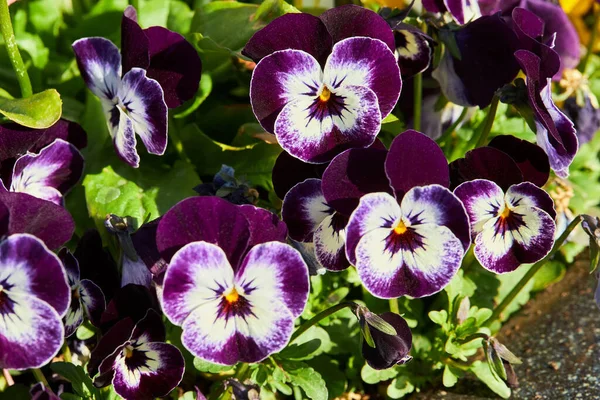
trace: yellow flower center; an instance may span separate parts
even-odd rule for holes
[[[235,288],[234,286],[229,292],[225,295],[224,296],[227,302],[231,304],[237,302],[239,298],[239,294]]]
[[[331,91],[326,87],[328,86],[324,86],[320,95],[319,98],[322,102],[326,102],[330,99],[331,95]]]
[[[509,206],[505,205],[504,209],[500,215],[501,218],[506,219],[510,215],[511,211],[508,207]]]
[[[405,224],[401,219],[394,229],[394,231],[397,235],[401,235],[405,233],[407,230],[407,228]]]
[[[125,358],[129,359],[130,358],[133,356],[133,347],[129,345],[124,348],[124,350]]]

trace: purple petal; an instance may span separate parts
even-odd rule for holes
[[[249,248],[261,243],[276,241],[285,243],[288,233],[286,224],[282,221],[273,213],[267,210],[251,205],[241,205],[239,209],[245,216],[248,220],[250,231],[250,241],[248,245]]]
[[[270,242],[258,245],[252,248],[246,256],[240,269],[236,272],[235,281],[237,285],[245,289],[247,293],[256,291],[256,296],[267,299],[278,300],[284,303],[295,319],[302,314],[308,298],[309,284],[308,269],[299,252],[286,244],[275,242]]]
[[[74,334],[79,326],[83,323],[84,318],[83,311],[79,298],[76,297],[75,293],[72,293],[71,304],[66,314],[63,319],[64,325],[64,334],[66,338],[67,338]]]
[[[345,269],[350,265],[345,255],[345,239],[346,235],[345,230],[348,221],[348,217],[335,212],[324,219],[314,232],[314,237],[315,255],[320,264],[330,271],[340,271]]]
[[[466,25],[454,33],[456,43],[461,56],[460,60],[452,57],[449,51],[444,55],[438,68],[433,73],[434,78],[440,83],[444,95],[452,102],[464,106],[478,105],[481,109],[487,107],[497,89],[510,82],[516,77],[519,67],[513,56],[513,54],[518,47],[518,41],[515,34],[499,15],[482,17]]]
[[[411,348],[412,342],[412,334],[408,325],[404,319],[399,315],[391,312],[387,312],[380,315],[380,317],[391,325],[396,330],[396,335],[389,335],[379,331],[375,328],[370,327],[370,332],[373,338],[375,344],[375,348],[370,347],[366,342],[363,342],[362,349],[362,353],[368,365],[375,369],[386,369],[404,362]]]
[[[405,80],[415,75],[424,71],[429,67],[432,57],[434,40],[422,33],[419,29],[407,24],[400,24],[394,28],[395,48],[395,53],[398,57],[398,62],[400,69],[402,78]]]
[[[450,13],[458,23],[462,25],[480,16],[480,12],[478,4],[478,0],[444,0],[444,4]]]
[[[119,97],[124,105],[132,122],[134,131],[139,135],[149,153],[159,155],[164,154],[167,143],[167,108],[163,96],[163,91],[157,81],[146,77],[146,71],[136,68],[134,68],[124,75],[122,89],[119,93]]]
[[[131,318],[134,323],[136,323],[145,317],[149,309],[159,309],[156,299],[155,293],[151,292],[147,287],[133,284],[128,284],[117,291],[107,305],[106,309],[102,314],[100,320],[100,324],[103,332],[107,330],[121,320],[125,318]]]
[[[194,97],[198,89],[202,70],[202,65],[199,55],[192,45],[180,34],[159,26],[154,26],[144,30],[149,42],[150,65],[147,69],[148,77],[156,80],[160,85],[164,93],[164,100],[169,108],[174,108]]]
[[[385,162],[385,170],[391,186],[395,191],[397,199],[401,199],[403,195],[415,186],[424,186],[430,184],[438,184],[447,187],[449,183],[449,167],[443,152],[435,142],[422,133],[413,130],[409,130],[394,138]]]
[[[321,86],[322,74],[321,66],[313,56],[303,51],[295,50],[282,50],[267,56],[259,62],[253,72],[250,87],[250,98],[253,111],[256,117],[265,130],[271,133],[275,132],[274,124],[277,117],[286,104],[300,97],[305,97],[309,94],[316,95]]]
[[[50,388],[45,387],[42,382],[37,382],[30,390],[31,400],[61,400],[60,397],[56,396]]]
[[[61,139],[57,139],[51,144],[41,150],[39,154],[26,154],[17,160],[14,167],[10,190],[14,192],[21,192],[62,205],[62,196],[70,190],[80,179],[83,171],[84,161],[82,155],[75,146]]]
[[[315,57],[323,66],[331,50],[333,43],[331,37],[322,21],[318,18],[309,14],[303,13],[289,13],[275,19],[265,27],[253,35],[243,49],[242,54],[252,59],[257,63],[263,58],[277,51],[290,49],[301,50]]]
[[[549,177],[550,167],[548,157],[540,147],[534,144],[510,135],[501,135],[495,137],[490,141],[489,146],[497,149],[509,155],[517,164],[523,175],[523,179],[532,183],[541,188],[547,181]]]
[[[326,202],[321,189],[321,179],[308,179],[293,187],[286,195],[283,201],[282,210],[282,217],[288,227],[291,238],[302,242],[312,242],[314,232],[324,219],[333,212],[330,207]]]
[[[385,172],[384,164],[386,159],[387,151],[373,148],[366,148],[362,149],[351,149],[344,152],[334,158],[323,174],[321,187],[327,204],[344,215],[349,216],[358,204],[363,194],[374,192],[391,192]]]
[[[359,242],[366,234],[382,227],[388,227],[401,216],[400,208],[395,198],[387,193],[371,193],[364,196],[360,199],[359,205],[352,214],[346,228],[346,255],[351,264],[356,265],[356,257],[355,253]]]
[[[91,354],[89,362],[87,366],[87,371],[90,376],[95,376],[98,372],[101,363],[109,356],[120,346],[128,340],[134,327],[134,322],[129,318],[125,318],[113,326],[107,333],[103,335]]]
[[[447,11],[446,6],[443,0],[423,0],[422,3],[426,11],[433,13],[439,13]]]
[[[160,315],[154,310],[150,309],[144,318],[137,323],[131,335],[131,341],[136,341],[137,343],[160,342],[164,342],[166,339],[166,331]]]
[[[58,256],[62,263],[65,269],[67,275],[68,281],[69,286],[72,287],[80,282],[80,273],[79,264],[77,260],[67,248],[63,248],[59,251]]]
[[[65,243],[70,240],[75,228],[74,221],[66,209],[53,203],[43,200],[37,198],[24,193],[4,192],[0,192],[0,200],[8,209],[10,214],[8,228],[8,234],[21,233],[28,233],[40,238],[51,249],[58,249]]]
[[[382,118],[386,117],[392,110],[397,103],[402,87],[402,83],[397,62],[392,50],[379,40],[363,37],[352,37],[336,43],[324,69],[324,82],[332,91],[341,86],[366,86],[376,94]],[[383,22],[391,36],[391,30],[382,18],[373,13]],[[391,41],[393,50],[393,34]]]
[[[106,301],[103,293],[99,286],[87,279],[80,280],[79,291],[79,295],[84,312],[91,323],[95,326],[99,326],[102,313],[103,313],[106,307]]]
[[[174,253],[186,244],[197,241],[203,241],[217,245],[224,250],[232,266],[237,267],[250,241],[250,233],[247,219],[237,206],[217,197],[197,197],[183,200],[170,209],[162,218],[159,224],[156,235],[158,249],[165,260],[170,260]]]
[[[144,286],[150,289],[152,281],[152,275],[146,264],[139,257],[135,260],[130,259],[127,255],[123,255],[122,269],[121,286],[125,286],[129,284],[132,284]]]
[[[502,151],[492,147],[481,147],[467,152],[464,158],[453,161],[450,165],[451,187],[455,188],[462,183],[477,179],[484,179],[492,181],[499,185],[503,190],[507,190],[511,185],[519,183],[523,181],[523,175],[520,169],[514,160],[507,154]]]
[[[0,368],[22,370],[32,368],[38,368],[50,362],[62,346],[64,338],[64,328],[60,317],[54,308],[44,301],[34,296],[20,293],[15,294],[3,292],[2,303],[0,307],[0,348]]]
[[[482,230],[485,223],[492,218],[495,218],[504,206],[504,193],[500,187],[492,181],[481,179],[476,179],[459,185],[453,192],[458,197],[465,207],[471,227],[471,231],[473,238]]]
[[[280,199],[283,199],[289,190],[297,184],[309,178],[316,178],[320,179],[328,164],[318,164],[306,163],[293,156],[286,152],[281,152],[276,161],[273,167],[272,174],[272,179],[275,192]]]
[[[140,158],[136,150],[137,141],[132,121],[126,113],[126,112],[119,107],[113,106],[107,116],[108,125],[111,136],[113,139],[113,143],[116,152],[120,159],[131,166],[135,168],[139,167]]]
[[[122,67],[123,73],[126,73],[135,67],[147,69],[150,63],[149,48],[149,41],[143,30],[139,25],[137,21],[137,14],[136,9],[132,6],[128,6],[124,12],[121,24],[121,39]]]
[[[159,218],[142,225],[138,230],[131,235],[131,239],[134,247],[137,254],[144,262],[153,275],[158,275],[160,270],[167,264],[161,256],[156,243],[156,234],[160,220]]]
[[[118,49],[110,40],[98,37],[80,39],[76,41],[72,45],[81,75],[89,89],[97,96],[104,101],[111,101],[117,94],[121,85],[121,57]]]
[[[511,186],[506,193],[506,201],[514,207],[526,205],[530,207],[536,207],[546,212],[553,220],[556,216],[556,212],[554,208],[554,202],[547,192],[528,182],[524,182],[520,184]]]
[[[348,4],[329,9],[318,17],[323,21],[335,43],[347,38],[356,37],[367,37],[380,40],[385,43],[392,52],[395,50],[394,37],[391,29],[384,19],[376,13],[366,8],[350,4]]]
[[[114,370],[114,377],[112,382],[116,393],[126,399],[148,399],[165,396],[171,392],[180,383],[185,369],[184,359],[180,351],[174,346],[169,344],[155,342],[153,343],[146,343],[138,347],[134,347],[130,356],[123,354],[128,350],[121,350],[111,366]]]

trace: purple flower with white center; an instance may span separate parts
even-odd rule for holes
[[[448,284],[460,266],[464,254],[470,245],[468,218],[460,200],[448,190],[449,176],[448,164],[439,146],[420,132],[408,131],[398,136],[393,142],[385,162],[385,172],[396,197],[386,193],[371,193],[363,196],[350,218],[346,231],[346,254],[350,262],[355,265],[365,288],[377,298],[395,298],[401,296],[423,297],[436,293]]]
[[[428,12],[437,13],[449,12],[457,23],[463,25],[481,16],[481,14],[477,0],[423,0],[423,6]]]
[[[525,182],[510,186],[506,192],[490,180],[478,179],[460,184],[454,192],[463,203],[469,216],[475,256],[483,267],[497,274],[501,274],[513,271],[522,264],[537,262],[549,253],[553,245],[556,226],[554,221],[555,213],[552,200],[546,192],[529,182]]]
[[[157,245],[165,259],[170,260],[163,283],[162,303],[164,312],[171,322],[183,328],[182,343],[193,354],[208,361],[232,366],[238,362],[257,362],[282,349],[287,343],[292,333],[294,321],[302,312],[307,301],[309,288],[308,269],[299,252],[284,243],[288,232],[270,212],[251,206],[236,206],[216,197],[200,197],[183,200],[164,215],[157,230]]]
[[[521,49],[515,52],[515,56],[527,78],[527,90],[529,105],[533,114],[538,145],[543,148],[549,158],[551,167],[559,177],[566,178],[568,174],[568,169],[578,150],[578,141],[573,124],[566,116],[553,102],[551,91],[551,79],[558,71],[561,64],[559,55],[549,46],[539,41],[544,31],[544,22],[534,14],[522,8],[514,8],[512,15],[521,45]]]
[[[350,215],[357,205],[362,195],[373,192],[391,192],[384,168],[387,150],[373,147],[362,149],[350,149],[335,157],[324,171],[322,179],[308,179],[292,188],[285,197],[282,208],[282,217],[288,226],[291,238],[301,242],[314,242],[315,257],[327,269],[333,271],[343,270],[350,265],[345,255],[345,229]]]
[[[18,158],[14,165],[8,191],[26,193],[38,198],[52,202],[58,205],[63,205],[63,197],[79,180],[83,172],[84,162],[82,155],[75,146],[61,139],[56,140],[40,150],[39,154],[28,153]],[[4,183],[0,181],[0,190],[7,190]]]
[[[94,385],[101,387],[112,383],[116,393],[126,400],[148,400],[168,395],[181,381],[185,368],[184,358],[178,348],[164,342],[166,338],[166,332],[163,324],[160,315],[153,310],[149,310],[144,318],[133,327],[131,320],[123,320],[124,323],[115,325],[112,329],[120,332],[108,333],[103,339],[107,337],[117,346],[112,353],[103,360],[99,367],[99,374],[94,381]],[[124,338],[123,341],[113,341],[118,337]]]
[[[51,252],[39,238],[26,234],[18,234],[10,236],[0,243],[0,368],[9,369],[24,369],[41,367],[50,361],[63,345],[64,329],[61,319],[67,311],[70,301],[70,291],[65,272],[58,257]]]
[[[106,303],[103,292],[96,284],[89,280],[80,278],[80,270],[78,261],[71,253],[68,249],[64,248],[59,252],[59,257],[64,265],[67,275],[68,281],[71,291],[71,302],[68,311],[64,318],[65,330],[65,337],[71,336],[81,324],[85,316],[94,326],[99,326],[100,318],[102,313],[106,307]]]
[[[122,76],[121,56],[117,47],[109,40],[98,37],[80,39],[73,43],[73,48],[81,74],[87,86],[101,101],[107,124],[117,154],[125,162],[135,168],[139,167],[139,157],[136,147],[138,134],[150,154],[163,155],[167,145],[167,106],[165,102],[163,90],[157,81],[146,76],[146,70],[136,67],[132,68]]]
[[[399,97],[402,85],[399,68],[393,53],[395,47],[392,31],[384,20],[374,12],[355,6],[345,6],[329,10],[318,18],[307,14],[287,14],[276,19],[252,37],[242,52],[258,63],[253,72],[250,88],[250,97],[254,114],[265,130],[275,134],[280,145],[293,156],[311,163],[325,163],[344,150],[353,147],[367,147],[373,143],[380,129],[382,120],[391,112]]]

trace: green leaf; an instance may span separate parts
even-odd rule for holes
[[[500,380],[491,370],[488,364],[480,361],[476,361],[471,365],[470,369],[477,377],[481,381],[486,384],[489,388],[501,397],[505,399],[509,398],[511,394],[511,391],[504,381]]]
[[[318,326],[313,326],[301,335],[293,344],[289,345],[282,351],[278,354],[278,358],[282,359],[297,360],[302,360],[311,359],[327,350],[331,348],[331,341],[327,332],[322,328]]]
[[[86,340],[92,338],[95,334],[96,333],[92,326],[88,326],[88,323],[83,323],[78,327],[76,331],[76,335],[77,339],[82,340]]]
[[[368,325],[379,331],[388,335],[398,335],[394,327],[386,321],[374,313],[369,312],[365,315],[365,319]]]
[[[408,377],[404,376],[400,376],[393,380],[387,389],[387,394],[390,398],[395,399],[399,399],[411,393],[415,390],[415,386],[411,383]]]
[[[378,370],[374,369],[367,364],[365,364],[361,370],[361,377],[364,382],[368,384],[375,384],[384,381],[389,380],[398,376],[398,369],[394,367],[382,370]]]
[[[266,24],[270,22],[274,19],[287,13],[298,13],[302,12],[295,7],[289,4],[282,0],[264,0],[260,5],[254,16],[253,20],[255,24],[261,23]]]
[[[194,366],[197,370],[201,372],[216,373],[228,371],[231,371],[235,368],[232,366],[226,366],[212,363],[208,361],[195,357],[193,362]]]
[[[73,364],[65,362],[56,362],[51,364],[50,363],[50,368],[56,373],[62,376],[69,381],[70,381],[76,394],[86,399],[93,398],[99,398],[100,394],[98,389],[93,384],[91,379],[81,366],[76,366]]]
[[[17,383],[16,385],[10,386],[3,391],[0,392],[0,400],[5,400],[26,399],[32,398],[29,392],[29,388],[21,384]]]
[[[444,325],[448,320],[448,314],[445,310],[442,310],[438,311],[430,311],[428,314],[429,318],[435,323],[439,325]]]
[[[552,284],[561,280],[566,272],[566,268],[565,264],[559,261],[549,261],[542,266],[536,273],[533,277],[534,284],[532,288],[533,291],[539,291],[544,289]]]
[[[185,35],[189,32],[192,20],[194,13],[186,3],[182,1],[178,0],[171,0],[170,5],[169,14],[167,24],[167,28]]]
[[[459,369],[452,366],[446,364],[444,368],[443,377],[443,385],[446,387],[452,387],[456,384],[458,380],[462,375],[462,371]]]
[[[325,355],[320,355],[306,362],[317,371],[324,378],[328,390],[329,398],[336,398],[342,395],[346,390],[348,384],[346,374],[340,370],[339,362]]]
[[[169,14],[171,0],[141,0],[138,12],[139,25],[144,28],[148,28],[152,26],[166,26]]]
[[[328,392],[326,384],[321,375],[305,363],[299,362],[283,361],[282,366],[289,376],[292,384],[299,387],[304,391],[308,398],[315,400],[328,400]]]
[[[49,89],[27,98],[10,99],[0,98],[0,114],[17,123],[26,127],[38,129],[44,129],[51,126],[60,119],[62,111],[62,102],[59,93],[53,89]]]

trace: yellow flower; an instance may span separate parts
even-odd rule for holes
[[[578,33],[581,43],[587,46],[591,36],[590,27],[586,24],[584,20],[587,15],[593,11],[595,0],[560,0],[561,6],[572,22]],[[597,29],[596,41],[593,48],[594,52],[600,51],[600,24],[598,24]]]

